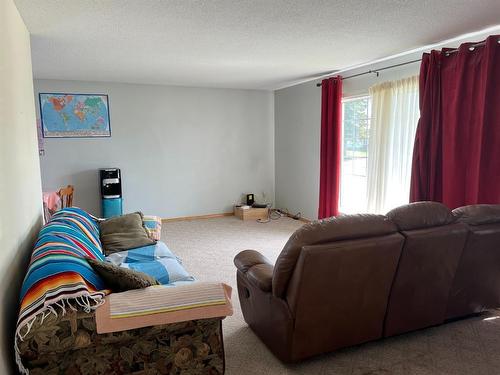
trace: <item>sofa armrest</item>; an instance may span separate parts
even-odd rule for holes
[[[270,292],[272,288],[272,279],[274,267],[271,264],[265,263],[263,264],[258,264],[250,268],[246,274],[249,281],[253,284],[258,287],[265,292]]]
[[[271,291],[272,287],[272,278],[274,267],[269,260],[256,250],[245,250],[237,254],[234,259],[234,263],[238,270],[242,272],[253,285],[266,292]]]
[[[271,265],[270,261],[259,252],[255,250],[244,250],[237,254],[234,259],[234,263],[237,268],[244,273],[245,273],[251,268],[256,265],[261,264],[269,264]]]

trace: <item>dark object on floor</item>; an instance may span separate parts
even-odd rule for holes
[[[288,210],[289,209],[276,209],[276,211],[277,211],[281,214],[291,218],[295,220],[300,220],[302,216],[301,212],[299,212],[295,214],[291,214]],[[308,221],[310,220],[306,220],[304,221]]]
[[[394,209],[386,215],[346,215],[304,225],[291,236],[274,265],[254,249],[242,251],[233,259],[237,269],[238,293],[245,321],[278,358],[287,363],[345,347],[443,323],[448,319],[466,316],[489,309],[500,307],[500,253],[497,248],[500,241],[500,205],[471,206],[451,211],[441,204],[433,202],[420,202]]]

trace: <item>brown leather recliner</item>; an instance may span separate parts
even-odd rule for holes
[[[259,253],[253,250],[246,250],[236,256],[238,291],[244,319],[276,356],[286,362],[296,361],[310,356],[382,337],[384,317],[392,281],[395,273],[404,239],[397,231],[397,227],[383,216],[373,215],[340,216],[304,225],[292,235],[278,258],[274,267]]]
[[[239,297],[245,321],[277,357],[286,362],[292,362],[318,354],[404,332],[442,323],[448,316],[453,304],[453,289],[463,290],[463,282],[470,287],[469,301],[478,283],[467,284],[467,276],[458,278],[463,263],[469,263],[466,256],[462,256],[469,228],[443,205],[433,202],[419,202],[391,211],[387,217],[379,215],[363,215],[341,216],[307,224],[296,231],[287,242],[274,266],[256,250],[244,250],[235,257]],[[489,302],[474,302],[485,306],[500,307],[496,286],[479,298]],[[496,280],[500,280],[500,264],[492,263],[490,275],[483,282],[496,274]],[[491,239],[474,246],[489,248],[488,254],[493,254]],[[498,222],[485,224],[500,232],[500,217]]]

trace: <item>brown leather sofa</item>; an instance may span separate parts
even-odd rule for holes
[[[385,319],[384,337],[391,336],[418,329],[443,323],[445,319],[448,298],[458,264],[460,260],[467,236],[467,226],[462,223],[458,223],[450,210],[443,205],[439,204],[420,203],[396,208],[388,213],[387,217],[398,226],[400,232],[405,238],[404,245],[399,264],[393,283]]]
[[[443,323],[448,319],[464,316],[500,306],[500,206],[482,205],[463,207],[452,212],[443,205],[433,202],[419,202],[393,209],[386,215],[346,215],[306,224],[296,231],[285,245],[274,266],[256,250],[244,250],[233,259],[237,269],[238,293],[245,321],[278,358],[288,363],[345,347]]]
[[[446,319],[453,319],[495,308],[500,307],[500,205],[477,205],[458,208],[453,211],[458,220],[466,224],[469,232],[467,240],[455,277],[449,297],[446,315]]]

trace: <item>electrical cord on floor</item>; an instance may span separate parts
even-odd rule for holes
[[[266,219],[258,219],[257,222],[262,223],[268,223],[272,220],[277,220],[284,216],[289,217],[295,220],[299,220],[301,217],[301,212],[297,212],[299,213],[293,215],[289,213],[288,209],[269,209],[268,216]]]
[[[278,209],[278,211],[282,213],[282,214],[295,220],[299,220],[302,216],[301,212],[299,212],[295,214],[291,214],[288,209],[284,208],[286,209]]]
[[[272,204],[269,204],[268,207],[268,215],[266,219],[257,219],[257,222],[262,223],[268,223],[272,220],[276,220],[282,217],[280,213],[278,217],[277,218],[275,214],[273,217],[273,212],[277,212],[276,211],[275,209],[271,209]]]

